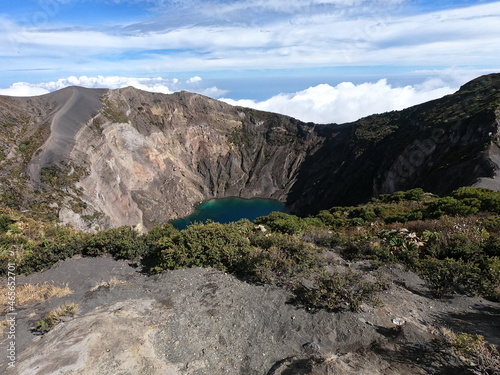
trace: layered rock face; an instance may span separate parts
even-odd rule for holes
[[[356,204],[376,195],[419,186],[436,193],[443,193],[463,185],[498,186],[495,177],[499,152],[496,143],[500,103],[500,74],[482,77],[464,86],[456,94],[402,111],[371,116],[349,124],[314,125],[281,115],[232,106],[200,95],[183,92],[168,95],[146,92],[131,88],[116,90],[96,90],[72,87],[36,98],[0,98],[0,143],[4,147],[0,161],[1,195],[7,204],[25,210],[56,213],[62,222],[71,223],[81,229],[135,225],[148,228],[171,219],[189,214],[195,204],[207,199],[233,196],[271,198],[284,202],[294,213],[307,214],[339,204]]]
[[[183,92],[168,96],[144,92],[130,88],[108,92],[103,98],[104,104],[103,110],[75,135],[75,145],[70,154],[70,160],[84,160],[88,172],[78,183],[83,193],[82,199],[95,209],[105,214],[111,226],[142,224],[146,227],[189,214],[195,204],[207,199],[234,196],[247,198],[266,197],[285,201],[289,191],[295,182],[299,167],[308,154],[320,143],[320,138],[315,134],[313,125],[306,125],[287,117],[235,108],[223,103],[194,94]]]

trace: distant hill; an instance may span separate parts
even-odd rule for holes
[[[81,229],[114,227],[122,225],[138,225],[148,228],[171,219],[187,215],[195,204],[206,199],[232,196],[272,198],[285,202],[292,212],[303,215],[334,206],[360,203],[380,194],[418,187],[434,193],[446,193],[461,186],[472,185],[500,189],[497,173],[500,163],[500,149],[498,143],[498,127],[500,116],[500,73],[474,79],[452,95],[400,111],[370,116],[352,123],[321,125],[302,122],[287,116],[233,106],[196,94],[181,92],[169,95],[147,92],[132,88],[113,90],[71,87],[43,96],[26,98],[0,97],[0,197],[3,204],[28,213],[72,224]]]

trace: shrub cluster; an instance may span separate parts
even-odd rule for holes
[[[253,282],[276,284],[294,291],[299,302],[307,306],[334,310],[347,306],[355,310],[362,301],[370,301],[382,284],[378,282],[365,283],[357,274],[350,271],[340,271],[327,267],[321,251],[325,249],[333,249],[348,259],[369,259],[373,264],[400,263],[419,273],[433,292],[440,297],[455,293],[479,294],[496,300],[500,296],[500,193],[474,188],[461,188],[446,197],[436,197],[418,189],[381,196],[364,205],[353,207],[337,207],[322,211],[314,217],[302,218],[284,213],[274,213],[251,222],[244,220],[229,224],[211,222],[194,224],[180,231],[169,224],[156,227],[142,235],[131,228],[123,227],[100,231],[96,233],[82,233],[63,226],[34,221],[8,209],[0,209],[0,261],[5,263],[15,258],[20,273],[29,273],[47,268],[58,261],[75,255],[94,256],[109,254],[117,258],[143,262],[152,272],[196,266],[211,267],[230,272]]]

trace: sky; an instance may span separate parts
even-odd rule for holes
[[[70,85],[112,88],[132,86],[145,90],[166,93],[184,90],[195,92],[233,104],[286,114],[302,120],[320,123],[344,123],[375,113],[401,109],[452,93],[468,81],[481,75],[500,71],[500,1],[461,0],[455,1],[397,0],[76,0],[0,0],[0,95],[25,96],[42,95]]]

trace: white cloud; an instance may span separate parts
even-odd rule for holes
[[[157,21],[158,28],[152,31],[150,20],[135,24],[133,30],[125,32],[123,25],[95,28],[24,28],[0,17],[0,55],[8,59],[3,65],[5,69],[14,64],[25,69],[35,66],[54,67],[55,61],[62,61],[74,71],[101,72],[104,65],[109,71],[128,76],[160,61],[163,71],[197,71],[227,69],[265,69],[351,65],[448,66],[455,63],[465,66],[492,67],[498,64],[497,47],[500,43],[500,2],[418,15],[408,15],[389,6],[405,2],[397,0],[317,0],[313,1],[299,0],[289,3],[284,0],[253,0],[249,1],[225,2],[215,9],[209,1],[211,12],[219,14],[223,22],[211,24],[189,20],[173,29],[168,22]],[[224,16],[225,12],[244,11],[251,5],[263,9],[285,9],[294,11],[285,18],[262,17],[257,25],[236,21],[230,16]],[[338,10],[337,6],[373,10],[353,17],[348,11]],[[334,7],[334,11],[314,12],[307,9],[310,2],[320,8],[324,5]]]
[[[35,87],[29,83],[23,82],[15,83],[8,88],[4,89],[0,89],[0,95],[13,96],[34,96],[43,95],[49,93],[47,89],[39,87]]]
[[[357,85],[350,82],[343,82],[333,87],[327,84],[321,84],[296,93],[280,94],[264,101],[220,99],[230,104],[285,114],[307,122],[324,123],[343,123],[353,121],[368,115],[394,110],[399,110],[450,94],[456,90],[435,81],[428,81],[418,86],[393,87],[383,79],[375,83],[365,83]]]
[[[203,89],[191,90],[199,94],[207,96],[213,98],[218,98],[228,93],[230,91],[221,89],[215,86],[213,86],[208,88]]]
[[[185,82],[190,83],[196,83],[202,81],[202,78],[198,76],[195,76],[190,78]]]
[[[53,81],[34,84],[25,82],[20,82],[12,84],[9,88],[4,89],[0,89],[0,95],[19,96],[32,96],[41,95],[64,88],[68,86],[81,86],[89,88],[106,88],[113,89],[122,88],[130,86],[147,91],[169,94],[175,91],[188,90],[212,97],[218,97],[227,93],[227,90],[220,89],[215,86],[211,87],[202,87],[198,85],[195,89],[190,85],[182,85],[178,78],[168,79],[160,77],[150,78],[139,78],[119,76],[105,76],[99,75],[94,77],[82,76],[79,77],[71,76]],[[187,84],[197,83],[202,81],[202,77],[196,76],[186,80]]]

